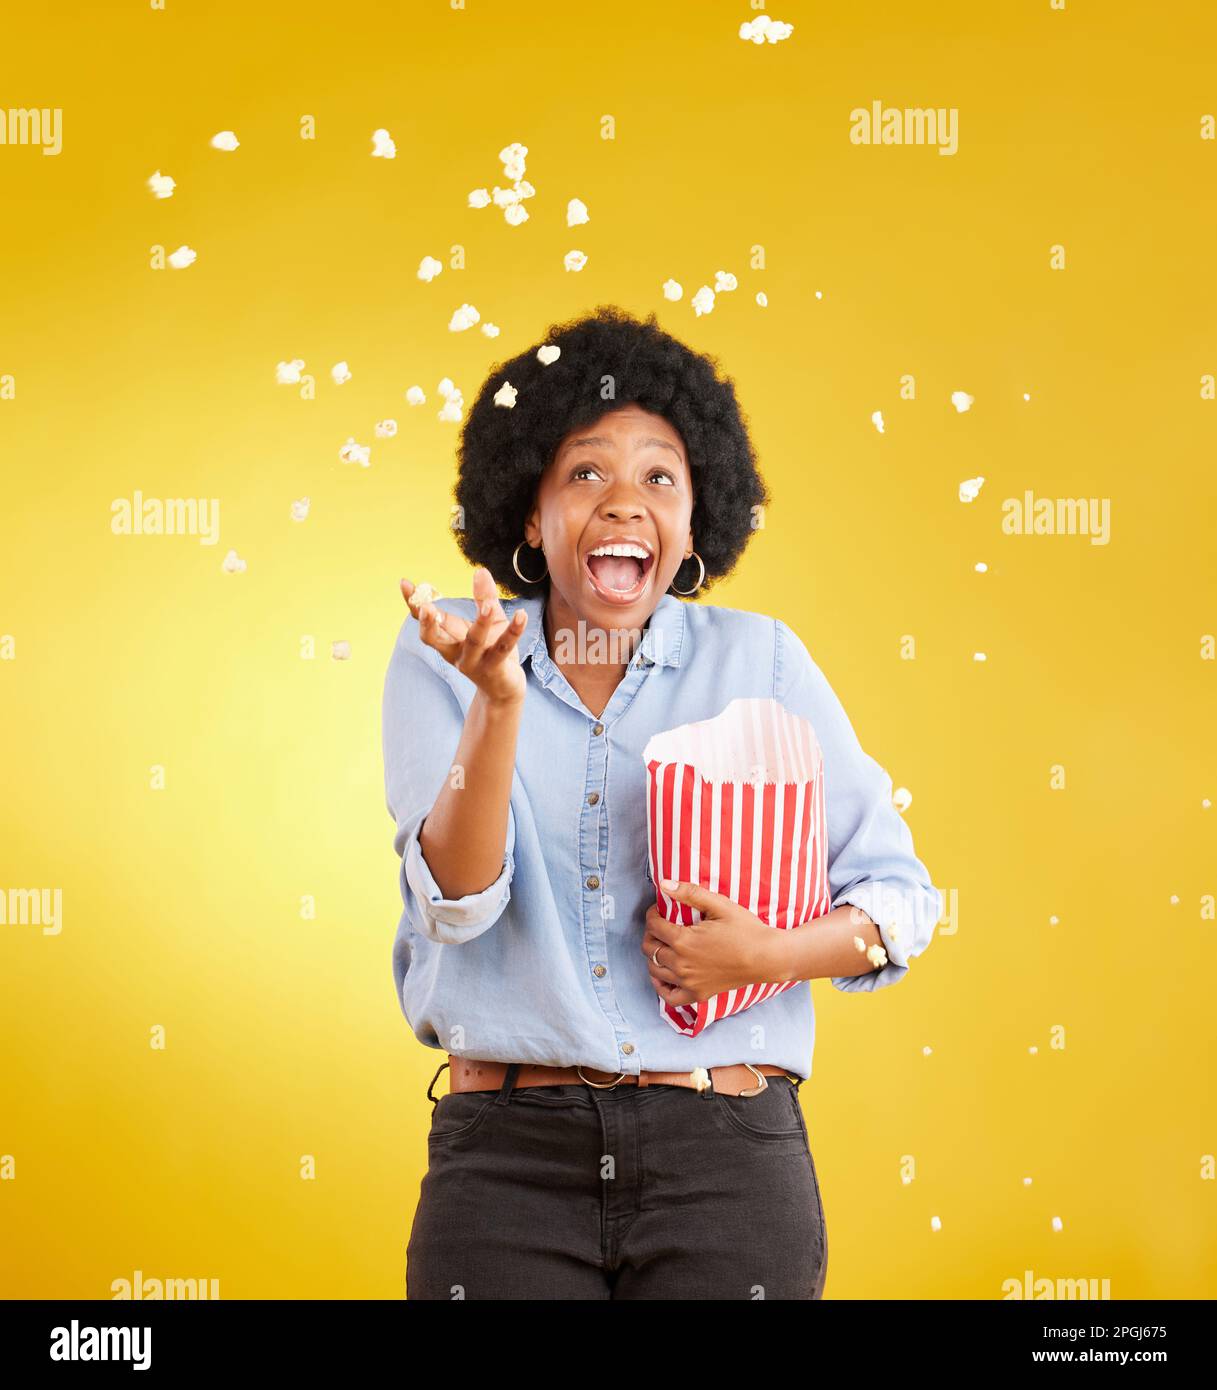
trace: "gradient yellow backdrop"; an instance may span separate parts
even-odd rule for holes
[[[840,696],[864,745],[914,797],[906,815],[935,883],[957,898],[957,921],[889,992],[844,996],[820,980],[814,1077],[802,1090],[829,1228],[828,1298],[1000,1298],[1006,1278],[1110,1278],[1113,1298],[1217,1296],[1216,1017],[1209,997],[1217,878],[1217,665],[1201,652],[1217,625],[1217,402],[1201,398],[1201,376],[1217,371],[1217,142],[1200,138],[1217,107],[1217,13],[1206,3],[770,3],[793,37],[761,48],[737,38],[748,3],[401,3],[77,3],[9,7],[0,54],[0,107],[63,108],[63,152],[0,145],[0,383],[0,458],[0,728],[0,888],[62,888],[62,932],[0,927],[0,1294],[105,1298],[121,1277],[218,1278],[221,1297],[402,1297],[406,1239],[426,1159],[427,1083],[442,1058],[414,1040],[394,998],[389,955],[401,903],[379,752],[381,682],[403,614],[400,575],[470,591],[449,524],[458,425],[438,421],[437,381],[450,375],[470,403],[492,365],[543,339],[547,325],[610,301],[648,313],[734,377],[775,502],[737,571],[711,601],[779,616],[795,626]],[[850,144],[849,111],[872,103],[959,109],[959,152]],[[111,502],[143,495],[221,499],[221,539],[113,536]],[[1110,499],[1111,539],[1002,534],[1001,500],[1035,495]],[[470,189],[504,183],[498,150],[527,145],[528,223],[465,206]],[[275,363],[299,357],[317,381],[315,400],[275,381]],[[740,282],[700,319],[688,300],[721,269]],[[497,340],[447,327],[464,301],[503,329]],[[154,247],[196,249],[189,269],[152,269]],[[369,469],[339,463],[347,437],[372,445]],[[145,182],[158,169],[178,182],[173,198],[155,200]],[[397,141],[395,161],[369,157],[377,127]],[[590,223],[565,227],[569,198],[588,203]],[[429,285],[415,275],[425,254],[448,267]],[[961,504],[958,483],[980,474],[981,496]],[[225,128],[242,141],[232,154],[208,145]]]

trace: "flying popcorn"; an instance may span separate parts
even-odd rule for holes
[[[499,337],[500,331],[499,326],[489,322],[484,322],[481,326],[481,330],[484,335],[491,338]]]
[[[1058,1216],[1054,1216],[1052,1219],[1051,1225],[1054,1232],[1060,1232],[1063,1228],[1063,1224],[1062,1219]]]
[[[911,794],[907,788],[901,787],[896,789],[892,796],[892,803],[896,810],[902,813],[907,810],[912,801]]]
[[[713,312],[715,298],[714,291],[708,286],[703,285],[692,298],[691,303],[697,317]]]
[[[987,661],[987,654],[983,652],[978,651],[973,653],[973,660],[977,662],[983,662]]]
[[[940,1230],[942,1224],[940,1219],[937,1215],[931,1216],[931,1230],[936,1232]]]
[[[495,205],[504,209],[520,202],[522,196],[519,188],[500,188],[497,184],[493,190],[492,199]]]
[[[1176,895],[1170,895],[1170,901],[1171,905],[1178,905],[1181,899]]]
[[[290,511],[292,520],[296,522],[302,522],[307,519],[310,507],[310,500],[307,496],[300,499],[293,500]]]
[[[1210,809],[1212,804],[1210,799],[1207,798],[1203,798],[1201,804],[1203,809]]]
[[[468,196],[468,206],[471,208],[482,208],[488,206],[492,200],[489,191],[483,187],[470,192]]]
[[[227,130],[218,133],[212,137],[210,143],[213,148],[224,151],[235,151],[239,146],[239,142],[233,131]]]
[[[438,417],[441,421],[458,422],[463,418],[463,399],[458,393],[448,398],[444,405],[438,413]]]
[[[176,183],[170,176],[164,175],[158,170],[146,182],[156,198],[161,199],[172,197]]]
[[[419,279],[429,283],[443,270],[442,262],[428,255],[421,260],[417,275]]]
[[[886,965],[888,958],[884,947],[880,944],[876,943],[867,949],[866,954],[868,961],[875,967],[880,968]]]
[[[411,407],[419,406],[425,403],[426,399],[425,394],[421,387],[417,385],[412,385],[405,394],[405,399]]]
[[[1031,1186],[1033,1181],[1031,1177],[1028,1176],[1023,1178],[1023,1186]]]
[[[516,226],[520,225],[530,217],[522,203],[516,203],[505,208],[504,213],[505,219],[509,225]]]
[[[877,410],[870,415],[872,423],[880,434],[885,433],[885,425],[882,411]]]
[[[988,569],[987,563],[983,562],[977,562],[974,567],[975,572],[980,573],[986,573]]]
[[[679,301],[683,295],[683,287],[673,279],[669,279],[663,283],[662,289],[665,299],[674,302]]]
[[[1029,393],[1023,393],[1023,398],[1024,402],[1030,402],[1031,397]]]
[[[772,19],[764,14],[751,21],[740,23],[739,38],[759,45],[766,43],[774,44],[788,38],[793,31],[793,25]]]
[[[344,360],[333,365],[331,369],[331,376],[336,385],[340,385],[351,379],[352,374],[349,369],[348,363]]]
[[[372,136],[373,146],[371,153],[372,157],[380,157],[388,159],[394,159],[396,155],[396,146],[387,129],[380,128],[374,131]]]
[[[346,443],[342,446],[339,453],[340,461],[344,463],[356,463],[365,468],[370,467],[370,446],[360,446],[351,436]]]
[[[956,391],[951,394],[951,402],[958,413],[965,413],[970,409],[973,403],[974,397],[963,391]]]
[[[716,272],[716,278],[714,288],[716,294],[733,291],[737,288],[738,283],[735,275],[721,270]]]
[[[866,943],[861,937],[855,936],[853,939],[853,943],[855,947],[859,952],[864,954],[867,949]]]
[[[445,377],[438,383],[437,390],[441,396],[447,398],[456,393],[457,389],[450,378]]]
[[[568,228],[589,222],[588,208],[579,198],[572,198],[567,205],[566,221]]]
[[[183,245],[169,255],[167,259],[169,264],[172,268],[179,269],[189,267],[197,258],[197,253],[187,246]]]
[[[390,438],[396,436],[398,429],[397,420],[389,418],[381,421],[376,424],[374,428],[375,436],[381,438]]]
[[[422,605],[428,603],[434,603],[436,599],[442,597],[438,589],[429,583],[423,582],[414,587],[407,604],[414,612],[416,617]]]
[[[586,254],[578,250],[572,250],[565,255],[564,260],[564,266],[567,271],[581,271],[587,263],[588,258]]]
[[[246,571],[247,565],[235,550],[229,550],[221,564],[222,571],[226,573],[241,573]]]
[[[961,502],[970,503],[978,496],[985,481],[983,475],[960,482],[958,495]]]
[[[768,303],[767,295],[763,291],[756,294],[756,303],[761,307],[767,307]]]
[[[522,179],[525,171],[525,161],[528,151],[527,147],[515,141],[499,152],[499,158],[503,165],[505,177],[514,181]]]
[[[457,332],[464,331],[478,323],[480,319],[480,312],[473,306],[465,302],[453,314],[448,326],[450,331]]]
[[[552,344],[545,344],[538,349],[536,355],[538,360],[544,365],[548,365],[557,360],[560,355],[561,350],[559,346]]]
[[[505,382],[493,396],[494,405],[506,408],[514,408],[518,392],[509,382]]]
[[[923,1056],[928,1056],[932,1055],[932,1048],[929,1046],[923,1046],[922,1053],[923,1051]]]
[[[335,660],[349,660],[351,655],[351,650],[349,641],[333,641],[331,645],[332,657]]]
[[[690,1076],[695,1089],[699,1095],[712,1088],[712,1080],[707,1069],[703,1067],[696,1067],[691,1071]]]
[[[1055,926],[1059,924],[1059,917],[1055,915],[1051,915],[1049,920],[1050,925]]]
[[[301,379],[301,372],[305,365],[303,359],[294,359],[290,362],[279,362],[276,367],[276,383],[281,384],[298,384]]]
[[[823,295],[822,291],[818,290],[815,293],[815,298],[822,301]]]

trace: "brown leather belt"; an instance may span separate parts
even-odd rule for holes
[[[513,1087],[584,1084],[601,1089],[610,1089],[621,1084],[635,1084],[641,1088],[651,1085],[674,1085],[697,1089],[694,1072],[643,1071],[639,1075],[602,1073],[590,1068],[520,1064]],[[741,1064],[708,1067],[713,1091],[734,1096],[760,1094],[767,1086],[766,1076],[792,1075],[784,1069],[770,1064]],[[500,1089],[506,1076],[508,1064],[502,1062],[473,1060],[449,1055],[450,1092],[493,1090]]]

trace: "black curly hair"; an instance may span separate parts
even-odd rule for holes
[[[501,588],[518,597],[549,593],[548,574],[536,585],[521,581],[511,563],[541,477],[567,433],[590,424],[611,411],[631,403],[665,418],[680,432],[686,448],[694,495],[691,523],[695,549],[706,569],[699,595],[733,568],[755,527],[754,509],[769,502],[731,379],[718,377],[716,359],[693,351],[660,328],[653,312],[645,322],[613,305],[601,305],[593,314],[550,326],[541,343],[560,347],[560,356],[548,366],[537,360],[537,344],[491,370],[464,423],[459,450],[459,472],[454,494],[465,526],[457,530],[459,549],[473,564],[485,565]],[[690,589],[701,571],[692,556],[677,570],[674,587]],[[519,392],[513,409],[498,408],[492,398],[506,380]],[[539,567],[537,553],[527,547],[519,553],[521,570]],[[602,397],[605,379],[612,378],[613,397]]]

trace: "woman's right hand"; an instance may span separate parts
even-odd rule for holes
[[[509,622],[499,601],[494,580],[488,569],[478,565],[473,575],[473,596],[478,606],[478,615],[472,623],[456,615],[443,612],[427,601],[419,607],[420,638],[469,679],[490,702],[500,705],[522,702],[526,692],[526,678],[518,656],[518,641],[526,626],[527,614],[518,609]],[[402,594],[408,605],[415,586],[409,579],[402,579],[400,585]]]

